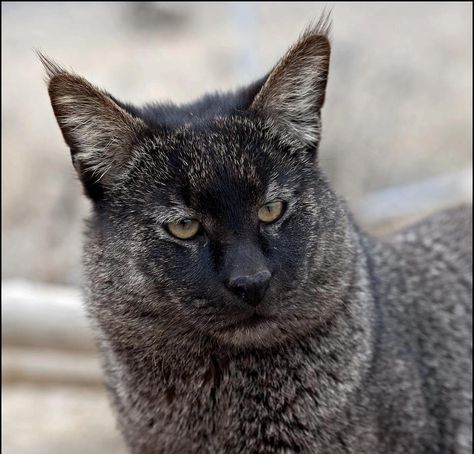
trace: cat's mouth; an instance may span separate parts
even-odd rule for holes
[[[237,323],[238,328],[239,327],[244,327],[251,328],[256,327],[262,324],[263,323],[271,321],[271,317],[265,316],[259,314],[255,311],[252,315],[245,319]]]
[[[275,317],[267,314],[265,314],[260,311],[256,309],[249,314],[244,317],[240,317],[234,320],[228,325],[226,326],[225,330],[246,330],[257,329],[272,324],[276,321]]]
[[[275,317],[263,315],[256,311],[245,317],[235,319],[215,333],[218,338],[226,344],[230,344],[239,347],[246,347],[251,346],[256,347],[260,346],[264,348],[271,339],[275,337],[275,332],[278,332],[278,323]]]

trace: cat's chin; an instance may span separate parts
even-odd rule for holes
[[[283,334],[276,319],[262,316],[255,314],[230,326],[225,329],[218,332],[215,336],[221,344],[237,347],[253,347],[262,348],[269,347],[284,341],[287,336]]]

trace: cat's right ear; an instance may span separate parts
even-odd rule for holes
[[[146,125],[142,120],[133,116],[118,105],[112,97],[105,92],[95,87],[84,78],[68,72],[43,55],[38,53],[46,71],[49,95],[56,119],[66,142],[70,149],[73,164],[84,187],[87,195],[93,199],[100,197],[104,190],[120,181],[132,164],[134,146],[138,138],[146,132]]]
[[[330,44],[329,40],[330,20],[328,15],[323,15],[316,25],[309,27],[272,70],[253,100],[250,109],[264,115],[267,119],[271,132],[287,143],[293,146],[308,148],[312,150],[316,149],[319,141],[320,133],[320,111],[324,103],[329,66],[330,54]]]

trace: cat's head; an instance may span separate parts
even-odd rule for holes
[[[94,208],[86,251],[86,270],[92,295],[90,306],[106,330],[108,325],[132,326],[167,337],[208,337],[224,345],[268,345],[294,337],[329,320],[336,308],[345,278],[340,266],[345,237],[340,206],[315,164],[320,136],[320,112],[324,102],[330,55],[327,22],[321,21],[317,26],[307,30],[267,76],[249,87],[227,94],[207,96],[194,103],[182,106],[158,104],[139,108],[123,103],[79,77],[44,59],[49,78],[49,91],[55,115],[72,155],[73,164]]]

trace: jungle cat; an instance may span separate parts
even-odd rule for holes
[[[96,331],[104,367],[106,382],[122,433],[132,453],[358,453],[471,453],[472,349],[472,227],[469,207],[443,212],[384,240],[372,238],[359,228],[342,200],[333,191],[318,164],[321,119],[330,59],[327,19],[307,29],[265,78],[234,92],[207,95],[190,104],[152,103],[140,108],[123,102],[43,57],[53,110],[72,157],[73,164],[92,205],[84,249],[86,307]]]

